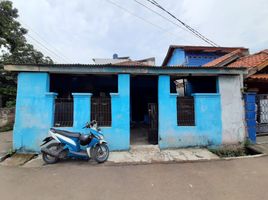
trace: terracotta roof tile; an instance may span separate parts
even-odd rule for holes
[[[253,75],[252,75],[247,79],[252,80],[263,80],[268,81],[268,74],[255,74]]]
[[[268,61],[268,49],[261,51],[255,54],[243,57],[232,63],[227,66],[229,67],[246,67],[250,68],[259,66],[263,64],[263,63]]]
[[[212,67],[216,67],[223,66],[227,64],[240,57],[246,55],[244,54],[248,53],[248,50],[244,51],[240,50],[242,49],[238,49],[236,50],[231,52],[214,60],[213,60],[210,62],[203,65],[203,66]]]

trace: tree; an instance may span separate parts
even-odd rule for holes
[[[0,4],[0,51],[1,49],[0,58],[0,99],[2,96],[2,106],[12,106],[15,104],[16,92],[16,87],[17,81],[15,73],[8,72],[3,69],[4,64],[10,63],[17,64],[53,64],[53,60],[49,57],[45,57],[41,52],[36,50],[31,44],[27,43],[25,36],[27,34],[27,30],[21,26],[21,24],[16,20],[18,17],[18,11],[15,7],[14,9],[11,1],[1,1]]]

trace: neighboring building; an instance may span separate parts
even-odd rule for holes
[[[178,65],[187,66],[201,66],[216,59],[236,50],[241,50],[244,54],[248,53],[248,49],[241,47],[222,47],[200,46],[189,46],[171,45],[169,48],[165,58],[163,62],[162,66],[180,66]]]
[[[116,54],[113,54],[113,58],[93,58],[93,60],[95,64],[117,64],[121,63],[123,65],[127,64],[142,65],[147,65],[154,66],[155,64],[155,58],[153,57],[147,58],[145,59],[132,61],[130,58],[131,57],[120,57]]]
[[[209,67],[209,66],[228,67],[232,68],[239,67],[244,67],[248,68],[248,74],[244,76],[244,86],[245,84],[244,92],[251,93],[250,95],[253,97],[256,95],[256,98],[252,99],[252,104],[254,104],[251,109],[251,111],[248,111],[247,117],[251,117],[253,118],[252,122],[247,121],[249,129],[253,134],[257,132],[257,136],[258,135],[268,134],[268,49],[261,51],[251,55],[243,55],[240,50],[234,51],[204,65],[204,66]],[[255,107],[255,102],[257,106]]]
[[[184,67],[174,67],[102,65],[67,65],[54,64],[50,65],[6,65],[5,69],[9,71],[18,72],[18,87],[17,94],[16,115],[13,136],[13,146],[16,151],[39,151],[42,139],[47,136],[48,129],[54,126],[68,130],[86,132],[82,128],[87,121],[94,119],[98,120],[111,150],[128,150],[131,144],[147,144],[151,142],[159,145],[161,149],[166,148],[204,146],[216,146],[228,144],[237,144],[245,140],[244,114],[241,90],[241,75],[246,73],[246,69],[237,67],[233,68],[195,67],[190,68]],[[211,85],[209,92],[203,90],[185,97],[178,97],[177,93],[171,93],[171,77],[190,77],[198,77],[204,80],[208,80]],[[149,125],[143,123],[148,119]]]

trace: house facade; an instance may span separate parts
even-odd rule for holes
[[[250,98],[248,108],[246,108],[247,124],[247,128],[252,136],[256,141],[256,133],[258,137],[259,136],[266,135],[268,132],[268,49],[249,55],[251,54],[243,52],[240,50],[236,50],[214,60],[204,65],[207,67],[211,66],[226,67],[239,67],[243,66],[248,68],[248,73],[244,77],[244,87],[245,92],[249,93]]]
[[[13,148],[19,151],[39,151],[42,139],[46,137],[50,126],[71,131],[87,133],[83,126],[88,121],[97,119],[111,150],[128,150],[133,144],[157,144],[160,149],[202,146],[218,146],[243,142],[246,138],[244,112],[244,105],[241,90],[243,83],[242,76],[248,72],[244,67],[223,67],[175,66],[171,67],[163,66],[133,65],[129,64],[120,65],[115,64],[81,65],[77,64],[29,65],[6,65],[5,70],[18,72],[18,82],[16,114],[13,136]],[[187,79],[193,80],[194,77],[197,81],[193,85],[196,89],[189,93],[185,92],[181,96],[175,89],[174,80],[182,80],[182,83],[187,83]],[[182,84],[185,91],[187,90],[186,84]],[[198,83],[204,86],[197,87]]]

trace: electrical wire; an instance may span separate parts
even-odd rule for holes
[[[147,1],[160,9],[169,15],[176,20],[190,31],[196,36],[205,42],[211,45],[211,46],[218,47],[219,47],[219,45],[209,39],[193,28],[181,20],[177,18],[177,17],[167,10],[160,5],[157,1],[153,0],[145,0]]]
[[[106,0],[107,2],[112,4],[117,7],[131,15],[134,16],[139,19],[159,29],[165,32],[167,32],[177,38],[178,37],[177,35],[173,33],[168,31],[162,27],[154,23],[153,23],[146,19],[137,15],[129,10],[116,3],[115,2],[110,0]],[[184,38],[179,38],[182,39]]]

